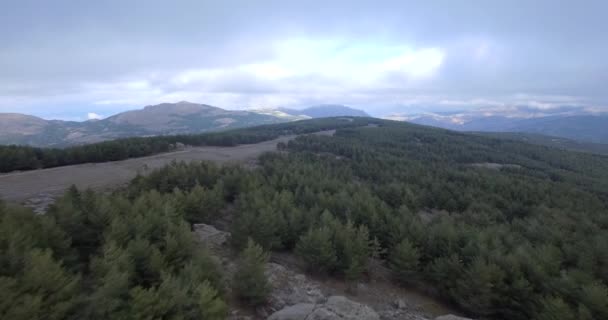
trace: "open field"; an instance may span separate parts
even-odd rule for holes
[[[12,202],[21,202],[36,208],[44,207],[55,197],[62,194],[67,188],[73,184],[82,189],[89,188],[100,190],[112,189],[129,181],[139,173],[144,173],[149,170],[159,168],[173,161],[199,161],[204,160],[222,163],[244,163],[255,160],[258,156],[265,152],[275,151],[278,142],[287,142],[297,136],[291,135],[255,144],[242,145],[231,147],[216,147],[212,146],[198,147],[189,147],[173,152],[144,157],[111,162],[82,164],[53,168],[11,173],[0,175],[0,198]],[[336,130],[330,130],[314,133],[321,135],[333,135]]]
[[[296,137],[294,136],[286,136],[276,139],[255,144],[243,145],[231,147],[188,147],[178,151],[145,157],[112,162],[83,164],[21,172],[17,172],[0,175],[0,197],[5,200],[17,202],[32,201],[43,201],[63,193],[65,189],[73,184],[80,188],[90,188],[101,190],[112,188],[125,183],[136,176],[138,172],[143,173],[147,170],[158,168],[175,161],[187,161],[206,160],[221,163],[241,163],[253,160],[263,153],[276,150],[277,143],[287,141]]]

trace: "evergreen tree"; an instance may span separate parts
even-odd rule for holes
[[[357,280],[361,277],[362,273],[366,271],[368,266],[368,260],[371,255],[372,249],[368,229],[364,226],[356,227],[352,222],[348,221],[345,225],[338,224],[334,225],[336,229],[334,232],[334,239],[337,250],[338,262],[338,268],[344,275],[347,280],[352,281]]]
[[[604,285],[600,283],[592,283],[594,284],[585,285],[582,289],[581,298],[580,296],[581,301],[594,316],[599,319],[608,319],[608,288]]]
[[[397,279],[398,280],[403,283],[410,283],[415,280],[418,273],[420,258],[420,253],[408,239],[404,239],[391,251],[389,266]]]
[[[540,305],[540,310],[533,319],[536,320],[573,320],[577,319],[576,315],[570,307],[561,298],[555,297],[546,297],[541,300]]]
[[[208,281],[205,281],[198,286],[199,300],[198,305],[202,319],[209,320],[216,320],[225,319],[228,310],[226,305],[219,295],[216,289],[212,287]]]
[[[80,299],[79,277],[72,275],[63,268],[61,264],[53,259],[50,250],[43,251],[35,249],[26,255],[23,272],[14,279],[0,277],[0,292],[3,296],[0,313],[3,319],[42,319],[61,320],[74,315]]]
[[[237,270],[234,275],[233,284],[233,288],[240,299],[252,305],[259,305],[265,303],[271,288],[265,274],[265,266],[269,258],[268,254],[264,252],[262,247],[254,242],[252,239],[249,239],[246,247],[241,253],[239,258]]]
[[[332,231],[326,226],[322,227],[310,229],[306,234],[302,236],[296,246],[295,253],[305,261],[309,270],[317,272],[328,272],[333,271],[337,263],[337,258],[336,251],[334,247],[332,239],[333,238]]]

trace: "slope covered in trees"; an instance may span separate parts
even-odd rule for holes
[[[1,287],[16,303],[0,305],[2,315],[17,315],[35,308],[20,307],[34,303],[41,310],[56,310],[73,316],[107,318],[140,316],[140,312],[155,312],[144,316],[212,319],[223,314],[222,289],[208,255],[194,247],[187,223],[212,222],[230,213],[233,246],[259,258],[263,254],[249,241],[253,240],[265,249],[294,251],[312,272],[323,273],[354,281],[367,277],[370,258],[385,260],[399,283],[430,288],[477,317],[500,319],[607,319],[608,313],[608,158],[400,123],[384,121],[375,126],[338,129],[335,136],[301,136],[280,148],[289,152],[267,154],[260,159],[260,167],[252,170],[229,166],[219,167],[210,163],[174,164],[133,180],[129,186],[112,196],[72,190],[43,216],[36,216],[8,206],[1,208]],[[243,286],[241,296],[259,304],[264,290],[248,293],[246,288],[263,288],[262,278],[254,285]],[[64,285],[57,286],[32,274],[48,274]],[[252,269],[244,274],[259,274]]]

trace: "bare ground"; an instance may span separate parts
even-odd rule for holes
[[[150,170],[162,167],[174,161],[213,161],[219,163],[249,163],[256,160],[262,153],[275,151],[278,142],[286,142],[295,138],[295,135],[280,137],[276,139],[254,144],[241,145],[232,147],[216,147],[212,146],[198,147],[187,147],[178,151],[143,157],[111,162],[80,164],[46,169],[0,174],[0,199],[12,202],[19,202],[31,207],[40,212],[56,197],[62,194],[69,186],[74,185],[81,189],[91,188],[100,191],[113,189],[128,182],[139,173],[144,174]],[[319,135],[334,135],[335,129],[313,133]]]
[[[182,150],[150,156],[111,162],[82,164],[53,168],[11,173],[0,175],[0,198],[8,201],[19,202],[31,201],[36,202],[45,201],[63,193],[65,189],[73,184],[80,188],[90,188],[98,190],[112,189],[127,182],[139,173],[144,173],[148,170],[162,167],[174,161],[187,161],[206,160],[221,163],[241,163],[254,160],[263,153],[276,150],[277,142],[284,142],[294,138],[296,136],[287,136],[276,139],[255,144],[242,145],[231,147],[188,147]]]

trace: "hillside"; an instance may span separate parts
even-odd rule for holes
[[[0,114],[0,144],[18,144],[47,147],[52,146],[62,147],[72,145],[85,144],[120,138],[141,136],[187,134],[215,131],[288,121],[273,116],[244,111],[232,111],[206,105],[184,102],[164,103],[118,114],[102,120],[91,120],[82,122],[51,120],[45,120],[30,116],[14,114]]]
[[[292,134],[337,128],[334,136],[303,135],[278,146],[279,152],[262,155],[254,167],[220,166],[209,162],[175,163],[140,176],[112,194],[70,190],[43,215],[33,215],[24,209],[0,205],[0,252],[7,262],[3,272],[13,301],[28,301],[22,292],[36,284],[36,297],[46,297],[48,292],[58,292],[38,307],[60,318],[63,312],[82,318],[114,318],[153,313],[152,317],[178,316],[189,319],[224,318],[229,311],[241,308],[237,301],[256,306],[254,319],[278,319],[270,314],[291,311],[292,304],[302,309],[306,299],[276,304],[274,289],[266,289],[273,273],[263,275],[267,259],[262,250],[294,259],[310,273],[321,276],[327,283],[343,281],[352,289],[365,292],[379,280],[377,271],[386,269],[392,288],[399,286],[420,288],[450,302],[472,316],[487,319],[606,319],[608,315],[608,219],[608,157],[574,152],[520,142],[405,123],[365,118],[308,120],[240,130],[222,138],[267,139],[278,134]],[[190,230],[200,230],[202,224],[213,224],[231,233],[229,243],[234,250],[226,256],[212,258],[213,252],[198,250]],[[403,319],[391,300],[381,299],[372,307],[362,307],[371,319]],[[213,312],[213,317],[188,316],[190,310]],[[43,281],[33,275],[52,271],[54,281]],[[20,313],[19,303],[5,306],[9,315]],[[416,319],[430,319],[428,315],[416,313]],[[250,276],[236,275],[244,268]],[[232,260],[239,251],[241,259]]]

